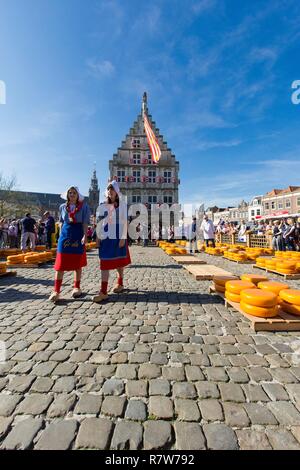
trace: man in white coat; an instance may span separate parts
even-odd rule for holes
[[[200,228],[201,231],[203,231],[204,241],[205,239],[206,246],[209,246],[209,242],[211,242],[212,246],[215,247],[215,231],[213,222],[209,219],[207,215],[205,214],[202,222]]]

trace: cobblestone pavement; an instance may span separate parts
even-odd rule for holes
[[[300,346],[299,333],[255,333],[250,329],[248,321],[225,307],[221,298],[208,294],[208,282],[197,281],[158,248],[133,247],[132,251],[133,265],[127,269],[126,282],[127,291],[120,295],[111,294],[110,301],[100,306],[91,302],[91,297],[97,290],[100,278],[96,251],[89,255],[89,267],[84,271],[83,289],[87,294],[80,300],[71,300],[71,273],[66,276],[62,293],[65,300],[55,307],[46,301],[53,284],[53,268],[19,270],[17,278],[0,279],[0,338],[7,346],[7,361],[0,364],[0,449],[7,449],[138,449],[300,449]],[[198,255],[237,273],[251,272],[253,268],[202,255]]]

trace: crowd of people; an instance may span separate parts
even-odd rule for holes
[[[39,220],[32,217],[30,213],[27,213],[24,218],[17,219],[15,218],[4,218],[0,219],[0,249],[15,248],[20,248],[25,251],[28,248],[34,250],[37,245],[45,245],[48,249],[52,249],[53,241],[56,243],[59,237],[59,225],[47,210]],[[96,225],[93,226],[89,226],[87,236],[88,241],[96,240]],[[53,233],[56,236],[53,238]]]
[[[279,251],[300,251],[300,218],[297,219],[289,218],[287,219],[274,220],[266,221],[262,220],[258,222],[257,221],[252,224],[247,223],[243,220],[240,224],[232,222],[226,222],[221,220],[217,225],[215,230],[217,234],[224,234],[233,235],[237,234],[238,241],[245,242],[246,238],[249,233],[259,236],[265,235],[272,238],[272,249]]]
[[[296,220],[291,218],[272,221],[263,221],[247,222],[243,219],[241,223],[233,222],[227,222],[221,219],[215,227],[205,214],[203,221],[199,226],[199,230],[196,229],[196,218],[193,218],[192,224],[183,228],[182,233],[182,238],[193,241],[200,238],[204,238],[204,241],[209,242],[214,245],[215,236],[219,234],[225,234],[230,236],[237,235],[237,242],[247,242],[247,234],[262,235],[266,235],[272,239],[272,249],[282,251],[300,251],[300,218]],[[39,220],[35,220],[28,212],[22,219],[6,218],[0,219],[0,249],[11,248],[20,248],[24,250],[30,247],[33,251],[36,245],[46,245],[47,249],[52,249],[53,241],[58,242],[59,234],[59,225],[47,210]],[[137,244],[147,246],[150,241],[155,242],[162,239],[166,239],[170,242],[175,241],[175,238],[179,238],[173,225],[167,227],[153,226],[146,224],[138,224],[137,229]],[[96,225],[88,225],[87,237],[88,241],[95,241],[97,237],[96,232]],[[128,241],[130,245],[135,241],[128,237]]]

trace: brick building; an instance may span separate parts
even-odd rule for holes
[[[275,218],[279,218],[293,216],[300,216],[300,186],[289,186],[285,189],[275,189],[265,194],[262,198],[263,213],[263,217],[267,219]]]
[[[110,180],[114,179],[118,181],[120,186],[121,191],[127,198],[128,204],[141,203],[146,205],[166,203],[170,205],[178,202],[179,172],[179,164],[164,138],[160,132],[148,111],[147,98],[147,94],[144,93],[141,111],[129,132],[113,157],[109,162]],[[153,163],[144,128],[143,115],[144,108],[157,139],[161,150],[161,157],[159,163]]]

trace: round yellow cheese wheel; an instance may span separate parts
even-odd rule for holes
[[[257,285],[260,282],[268,281],[268,277],[263,275],[247,274],[245,274],[241,276],[241,280],[246,281],[252,282],[253,283]]]
[[[275,259],[269,259],[271,260],[266,259],[265,264],[268,265],[272,265],[276,266],[277,263],[282,261],[278,261]]]
[[[296,305],[290,304],[281,300],[280,302],[280,306],[284,311],[293,315],[295,315],[300,316],[300,306]]]
[[[213,281],[218,284],[224,287],[225,287],[226,282],[230,280],[237,280],[239,279],[235,276],[226,276],[217,275],[213,276]]]
[[[215,283],[214,282],[214,287],[216,291],[224,293],[225,291],[225,287],[219,284]]]
[[[226,289],[226,291],[228,291],[235,294],[240,294],[241,291],[245,289],[249,289],[257,287],[252,283],[248,281],[236,280],[229,280],[231,281],[227,281],[225,285]]]
[[[7,257],[7,261],[18,261],[23,259],[23,255],[12,255],[14,256],[9,256]]]
[[[241,299],[241,298],[239,294],[235,294],[226,290],[225,293],[225,298],[230,301],[237,303],[239,303]]]
[[[300,306],[300,290],[292,289],[288,289],[280,291],[279,295],[280,299],[281,299],[290,304],[292,304]]]
[[[283,274],[290,274],[288,275],[296,274],[297,272],[297,270],[287,269],[282,269],[284,268],[279,269],[278,267],[277,271]]]
[[[240,304],[241,309],[246,313],[253,316],[268,318],[271,317],[275,317],[277,314],[277,307],[275,306],[276,307],[267,308],[250,305],[246,303],[241,301]]]
[[[277,269],[296,269],[296,262],[294,261],[277,261],[276,264]]]
[[[257,257],[256,260],[257,265],[259,263],[260,263],[264,265],[265,265],[266,261],[266,260],[265,258]]]
[[[272,292],[278,296],[280,291],[285,289],[289,289],[289,285],[287,285],[287,284],[274,281],[269,281],[265,282],[262,282],[258,283],[257,288],[271,292]]]
[[[277,303],[277,295],[271,292],[262,290],[260,289],[247,289],[242,291],[240,295],[243,302],[250,305],[267,308],[275,306]]]

